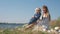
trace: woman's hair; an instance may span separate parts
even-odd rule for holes
[[[48,7],[46,5],[42,5],[44,6],[42,7],[46,9],[46,12],[50,13],[49,12]]]
[[[45,5],[43,5],[43,8],[45,8],[47,13],[49,14],[49,20],[51,20],[51,17],[47,6]]]

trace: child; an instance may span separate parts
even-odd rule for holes
[[[40,8],[36,8],[35,10],[35,14],[34,15],[30,20],[28,26],[27,25],[26,29],[30,28],[36,24],[36,21],[40,18],[41,14],[41,9]]]

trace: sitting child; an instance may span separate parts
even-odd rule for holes
[[[41,9],[40,8],[36,8],[35,10],[35,14],[34,15],[30,20],[28,26],[27,25],[26,29],[30,28],[34,25],[35,25],[37,20],[40,18],[41,14]]]

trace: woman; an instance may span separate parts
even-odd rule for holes
[[[41,15],[40,20],[37,21],[37,25],[34,27],[33,31],[37,30],[40,31],[45,30],[43,31],[48,30],[49,30],[49,24],[50,20],[51,20],[49,11],[47,7],[48,6],[43,5],[42,10],[43,10],[43,14]]]
[[[42,8],[43,12],[42,19],[42,23],[41,24],[47,31],[49,28],[49,24],[50,20],[51,20],[49,11],[47,7],[47,6],[44,5]]]

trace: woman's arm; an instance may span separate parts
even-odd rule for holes
[[[51,21],[51,17],[49,13],[49,21]]]
[[[51,17],[49,13],[48,16],[49,21],[51,21]]]

